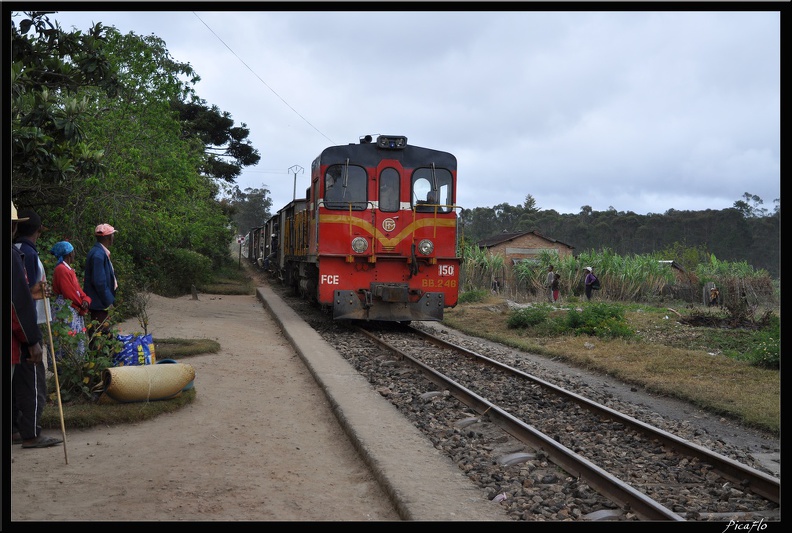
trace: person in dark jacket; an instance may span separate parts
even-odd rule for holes
[[[33,209],[23,209],[18,211],[18,216],[26,220],[18,223],[16,234],[13,240],[15,245],[23,255],[30,288],[36,303],[37,318],[38,324],[42,325],[46,323],[46,316],[44,298],[49,295],[45,294],[47,284],[47,278],[43,263],[40,258],[37,246],[38,240],[45,228],[39,215]]]
[[[114,243],[116,231],[114,227],[108,224],[98,224],[95,229],[96,242],[87,254],[85,263],[83,288],[85,293],[90,299],[89,311],[91,316],[91,320],[99,323],[99,329],[106,332],[110,329],[107,321],[110,310],[115,302],[115,297],[118,285],[113,266],[110,257],[110,248]]]
[[[43,361],[42,333],[39,327],[35,301],[31,289],[25,255],[22,248],[12,244],[12,330],[11,361],[12,383],[12,424],[14,428],[13,443],[21,443],[23,448],[42,448],[62,443],[62,439],[42,435],[41,418],[46,400],[46,371]],[[30,226],[41,226],[38,216],[19,217],[12,201],[12,241],[15,237],[20,223]],[[34,279],[33,285],[39,286],[43,299],[45,287],[40,285],[40,280]],[[37,258],[35,263],[31,261],[27,263],[38,265]]]
[[[585,267],[586,274],[585,279],[585,295],[587,300],[590,301],[591,299],[593,288],[592,286],[597,278],[593,273],[593,269],[589,266],[590,267]]]
[[[549,265],[547,274],[545,282],[546,294],[549,303],[553,303],[555,301],[552,286],[555,279],[554,265]]]

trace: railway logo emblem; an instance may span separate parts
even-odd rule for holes
[[[394,219],[390,218],[386,218],[382,223],[382,227],[384,231],[389,232],[393,231],[396,227],[396,224]]]

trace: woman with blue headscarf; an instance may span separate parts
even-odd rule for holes
[[[69,323],[70,330],[75,333],[82,333],[86,332],[84,316],[88,313],[88,309],[92,299],[85,294],[79,283],[75,272],[71,265],[75,257],[74,246],[67,241],[60,241],[53,246],[50,252],[58,260],[53,275],[52,290],[55,300],[52,306],[52,316],[56,317],[59,311],[67,306],[71,311],[71,319]],[[79,343],[78,354],[81,358],[85,349],[84,343]],[[63,355],[62,350],[57,350],[56,356],[60,359]]]

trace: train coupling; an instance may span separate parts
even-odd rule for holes
[[[418,300],[412,300],[408,284],[394,283],[372,283],[370,289],[357,291],[345,290],[336,290],[334,296],[333,319],[396,321],[439,321],[443,320],[444,300],[444,294],[440,292],[435,293],[427,292],[419,295]]]

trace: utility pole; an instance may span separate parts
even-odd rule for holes
[[[304,169],[301,166],[297,165],[292,165],[288,170],[289,172],[293,172],[294,174],[294,183],[293,200],[296,200],[296,183],[297,175],[298,173],[302,173]]]

